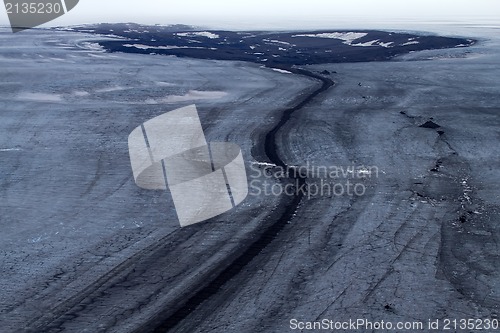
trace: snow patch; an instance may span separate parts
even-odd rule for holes
[[[280,44],[284,45],[291,46],[292,44],[288,42],[277,40],[263,39],[264,42],[275,44]]]
[[[1,152],[19,151],[23,150],[19,148],[1,148],[0,151]]]
[[[197,47],[193,46],[173,46],[169,45],[165,46],[152,46],[141,44],[125,44],[122,46],[130,48],[134,47],[138,49],[147,50],[151,49],[156,50],[162,50],[183,49],[203,49],[216,50],[216,48]]]
[[[353,32],[334,32],[332,33],[328,33],[306,34],[301,34],[291,36],[293,37],[301,37],[322,38],[327,38],[343,40],[343,44],[351,45],[353,41],[363,37],[367,36],[367,33]]]
[[[75,91],[74,90],[73,95],[78,97],[82,97],[90,95],[89,92],[85,91]]]
[[[413,41],[415,40],[407,42],[406,42],[402,44],[401,45],[401,46],[405,46],[419,44],[419,41]]]
[[[252,162],[252,165],[254,165],[268,167],[277,167],[277,165],[273,163],[261,162]]]
[[[280,73],[291,74],[293,73],[291,72],[286,70],[275,68],[269,68],[272,70]]]
[[[216,34],[206,31],[203,31],[199,32],[190,32],[176,33],[177,36],[184,37],[205,37],[211,39],[216,39],[220,38],[220,36]]]
[[[110,87],[94,90],[98,93],[111,92],[120,91],[128,89],[128,88],[120,86],[113,86],[111,87]]]
[[[156,81],[156,85],[161,86],[175,86],[175,84],[167,82],[162,81],[158,81],[157,83]]]
[[[393,47],[394,42],[380,42],[379,45],[383,47],[388,48]]]
[[[373,40],[366,42],[353,44],[349,44],[350,46],[359,47],[383,47],[388,48],[393,47],[394,42],[382,42],[378,39],[374,40]]]
[[[138,33],[140,34],[145,33],[149,33],[149,31],[147,30],[140,31],[140,30],[133,29],[129,29],[124,31],[126,33]]]
[[[80,47],[85,49],[93,51],[103,52],[105,51],[103,47],[98,43],[90,42],[84,42],[80,44]]]

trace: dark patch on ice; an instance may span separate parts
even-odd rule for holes
[[[385,310],[389,312],[393,312],[394,314],[395,310],[393,304],[386,304],[384,307]]]
[[[431,121],[428,121],[421,125],[419,127],[423,128],[434,129],[440,128],[441,126],[430,120]]]

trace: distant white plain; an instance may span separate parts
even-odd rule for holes
[[[280,29],[326,28],[346,26],[347,27],[385,25],[411,24],[415,22],[426,23],[446,22],[486,24],[500,25],[500,0],[404,0],[311,0],[306,2],[294,0],[261,0],[230,2],[223,0],[175,0],[169,1],[147,0],[136,1],[128,0],[81,0],[77,6],[67,14],[49,23],[50,26],[83,24],[84,23],[121,22],[133,22],[145,24],[172,24],[179,23],[217,28],[246,29],[252,28],[259,29],[273,28]],[[8,25],[8,20],[5,10],[0,10],[0,25]]]

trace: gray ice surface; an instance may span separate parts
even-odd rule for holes
[[[183,59],[172,57],[104,53],[88,40],[96,37],[73,33],[49,31],[28,31],[16,35],[4,30],[1,34],[0,121],[0,254],[0,320],[3,332],[16,332],[29,329],[42,332],[76,306],[89,302],[95,305],[71,320],[64,319],[64,331],[94,332],[103,327],[112,327],[120,333],[144,320],[138,304],[147,303],[146,310],[184,293],[191,292],[191,283],[197,286],[216,265],[212,264],[236,250],[279,204],[280,199],[251,196],[236,209],[205,224],[181,230],[171,200],[166,192],[142,190],[134,184],[126,140],[133,129],[149,119],[182,106],[196,102],[208,141],[230,141],[241,146],[246,164],[267,161],[257,144],[277,116],[275,112],[292,103],[297,97],[317,84],[311,80],[242,63]],[[97,290],[134,270],[136,262],[159,270],[145,273],[144,284],[140,289],[104,296],[97,301],[92,298]],[[151,262],[143,263],[143,253],[164,252]],[[133,315],[126,315],[126,309],[136,309]],[[171,278],[169,283],[156,283]]]
[[[364,196],[323,196],[304,201],[290,225],[264,253],[260,262],[248,267],[240,282],[224,300],[222,295],[212,303],[221,304],[216,312],[192,314],[178,331],[207,332],[214,329],[231,332],[289,332],[291,319],[308,322],[326,319],[341,322],[364,319],[374,322],[422,322],[426,332],[428,320],[440,320],[442,332],[445,319],[498,319],[500,312],[500,158],[500,41],[493,30],[470,29],[469,33],[489,36],[472,48],[418,52],[389,62],[375,63],[309,65],[308,70],[334,72],[335,87],[296,114],[279,136],[278,146],[286,164],[311,168],[322,166],[364,166],[379,173],[360,181],[367,187]],[[442,127],[435,129],[418,127],[428,121],[433,121]],[[480,329],[456,330],[477,333]],[[368,328],[358,332],[372,332]]]

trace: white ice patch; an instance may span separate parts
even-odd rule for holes
[[[380,42],[379,45],[383,47],[388,48],[393,47],[394,42]]]
[[[206,91],[190,90],[187,94],[183,95],[174,95],[168,96],[164,98],[158,99],[148,99],[144,102],[147,104],[173,103],[190,101],[201,100],[218,99],[226,96],[228,93],[221,91]]]
[[[92,51],[103,52],[105,51],[103,47],[98,43],[90,42],[84,42],[79,45],[82,48]]]
[[[286,70],[275,68],[269,68],[272,70],[280,73],[291,74],[293,73],[291,72]]]
[[[21,149],[19,148],[0,148],[0,152],[4,152],[17,151],[21,151]]]
[[[273,163],[261,162],[252,162],[252,165],[254,165],[266,167],[277,167],[277,165]]]
[[[128,48],[134,47],[138,49],[147,50],[151,49],[156,50],[163,50],[182,49],[205,49],[216,50],[216,48],[194,47],[196,46],[169,46],[171,45],[163,46],[151,46],[140,44],[125,44],[122,46],[126,47],[130,47]]]
[[[357,171],[359,177],[371,176],[372,173],[371,170],[370,170],[366,168],[359,168]]]
[[[211,39],[216,39],[220,38],[220,36],[216,34],[206,31],[202,31],[200,32],[190,32],[176,33],[177,36],[186,37],[197,37],[195,36],[201,37],[205,37]]]
[[[370,41],[362,43],[350,44],[350,46],[359,47],[378,47],[376,46],[387,48],[393,47],[394,42],[381,42],[378,40],[373,40],[371,41]]]
[[[106,59],[109,58],[116,58],[116,56],[108,54],[102,54],[88,53],[88,56],[92,58]]]
[[[78,97],[82,97],[90,95],[89,92],[85,91],[75,91],[74,90],[73,95]]]
[[[129,29],[124,31],[126,33],[149,33],[149,31],[147,30],[140,31],[140,30],[133,29]]]
[[[408,41],[410,42],[406,42],[402,44],[401,45],[401,46],[405,46],[419,44],[419,42],[417,41]]]
[[[367,33],[353,32],[334,32],[333,33],[329,33],[307,34],[301,34],[291,36],[293,37],[302,37],[323,38],[327,38],[343,40],[343,44],[351,45],[353,41],[361,38],[367,36]]]
[[[128,89],[128,88],[120,86],[111,86],[113,87],[109,87],[95,90],[97,93],[112,92],[116,91],[120,91]]]
[[[175,86],[175,84],[167,82],[162,81],[158,81],[157,83],[156,81],[156,85],[161,86]]]
[[[263,39],[264,42],[275,44],[280,44],[290,46],[293,45],[289,43],[284,41],[275,40]]]
[[[463,188],[463,196],[468,203],[471,204],[472,202],[471,198],[469,194],[470,193],[473,191],[471,186],[468,183],[468,178],[463,178],[461,184]],[[463,207],[463,202],[462,205]]]
[[[378,40],[374,40],[362,43],[351,44],[351,46],[362,47],[368,47],[375,46],[379,46],[379,40],[377,39]]]
[[[36,93],[25,93],[18,94],[17,99],[20,100],[28,101],[49,102],[58,102],[62,101],[62,99],[61,95],[56,94]]]
[[[100,34],[100,36],[109,38],[118,39],[129,39],[126,37],[120,36],[112,34]],[[114,30],[109,30],[112,31]]]

